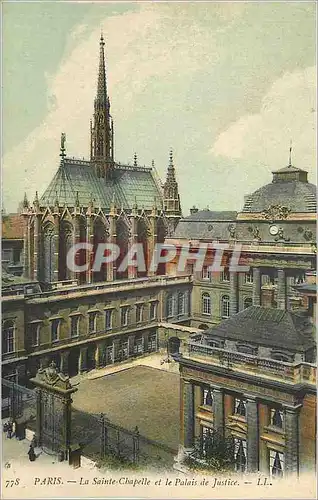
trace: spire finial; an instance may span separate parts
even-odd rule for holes
[[[173,150],[174,149],[170,148],[169,157],[169,165],[172,166],[173,166]]]
[[[137,153],[134,153],[134,165],[136,168],[138,164],[137,159]]]
[[[289,167],[292,166],[292,140],[290,140],[289,156],[289,163],[288,165]]]
[[[29,207],[29,203],[28,201],[26,191],[24,194],[23,206],[24,208],[28,208]]]
[[[60,146],[60,153],[61,161],[63,162],[66,156],[65,147],[66,138],[66,134],[63,132],[61,133]]]
[[[155,161],[153,158],[151,164],[153,169],[154,167],[155,169]]]

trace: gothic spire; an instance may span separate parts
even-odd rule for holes
[[[163,187],[164,195],[164,205],[166,214],[173,215],[176,219],[181,215],[181,211],[180,200],[178,189],[178,184],[176,179],[174,163],[173,156],[173,151],[174,150],[170,149],[169,156],[169,162],[167,171],[166,180]]]
[[[290,140],[289,156],[289,163],[288,165],[289,167],[292,166],[292,140]]]
[[[101,33],[100,43],[99,66],[97,89],[97,91],[96,100],[105,105],[109,104],[107,97],[106,71],[105,66],[105,57],[104,48],[105,44],[103,34]]]

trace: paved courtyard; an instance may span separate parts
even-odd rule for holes
[[[129,368],[94,379],[81,379],[77,392],[73,396],[73,405],[74,409],[84,413],[98,415],[103,412],[111,422],[133,431],[137,424],[141,435],[177,451],[179,442],[179,374],[141,365]]]

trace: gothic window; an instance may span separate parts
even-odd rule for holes
[[[111,330],[112,328],[112,312],[114,312],[110,309],[107,309],[105,312],[105,330]]]
[[[155,320],[157,315],[157,302],[154,302],[154,301],[150,303],[150,320]]]
[[[270,460],[269,458],[270,465],[269,463],[270,469],[270,476],[273,477],[283,477],[284,471],[284,454],[272,449],[270,451]]]
[[[201,430],[202,448],[202,452],[203,456],[207,458],[211,458],[212,453],[213,441],[213,429],[209,427],[203,426],[201,426]]]
[[[97,325],[96,327],[97,321],[97,313],[95,312],[91,312],[89,313],[88,314],[88,332],[89,334],[94,333],[97,331]]]
[[[2,354],[6,354],[14,352],[14,336],[15,324],[13,320],[7,320],[3,322],[2,327]]]
[[[143,304],[136,304],[136,323],[140,323],[142,322],[143,312]]]
[[[128,325],[129,311],[129,306],[125,306],[121,308],[121,326],[126,326]]]
[[[207,293],[203,293],[202,296],[202,313],[205,315],[210,315],[211,313],[211,298],[209,294]]]
[[[203,405],[212,407],[213,399],[213,393],[211,389],[209,388],[204,388],[203,391]]]
[[[241,439],[237,438],[234,438],[234,457],[235,471],[238,472],[245,472],[246,470],[246,440]]]
[[[222,318],[228,318],[230,314],[230,299],[228,295],[224,295],[222,298],[222,302],[221,307]]]
[[[244,417],[246,416],[246,403],[243,399],[239,398],[235,398],[234,414]]]
[[[244,278],[245,284],[252,284],[253,282],[253,274],[252,270],[251,270],[246,273],[245,274]]]
[[[271,408],[270,413],[270,425],[280,428],[284,427],[283,426],[284,416],[283,411],[277,408]]]
[[[174,316],[174,298],[172,294],[169,294],[167,298],[167,317],[170,318]]]
[[[148,336],[148,351],[151,352],[156,351],[157,349],[157,338],[156,333],[150,333]]]
[[[229,282],[230,280],[230,275],[229,270],[228,268],[224,268],[224,269],[221,273],[220,278],[222,282]]]
[[[77,315],[73,316],[71,316],[71,337],[74,338],[74,337],[78,337],[79,333],[79,323],[80,317]]]
[[[178,315],[184,315],[185,313],[185,294],[181,292],[178,295]]]
[[[252,306],[252,298],[248,297],[244,299],[244,309],[248,308],[248,307]]]
[[[58,341],[59,339],[60,320],[61,319],[58,318],[51,320],[51,341],[54,342]]]
[[[40,324],[38,323],[31,323],[30,326],[30,336],[31,346],[33,347],[37,347],[39,344],[39,336]]]

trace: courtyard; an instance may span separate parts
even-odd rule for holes
[[[80,436],[82,427],[83,432],[88,434],[87,442],[91,431],[93,440],[94,430],[88,427],[96,426],[97,420],[91,420],[90,417],[96,417],[103,413],[110,422],[132,431],[137,425],[141,436],[158,444],[168,448],[176,453],[178,449],[179,439],[179,374],[147,366],[138,365],[97,378],[81,380],[78,386],[78,390],[73,396],[73,412],[76,424],[75,435]]]

